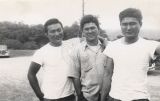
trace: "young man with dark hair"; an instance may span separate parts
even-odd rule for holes
[[[70,78],[74,81],[73,82],[78,98],[78,101],[100,101],[101,92],[102,88],[103,80],[105,72],[103,71],[110,71],[110,70],[107,66],[106,62],[107,58],[108,57],[104,55],[103,52],[104,49],[102,44],[99,40],[98,36],[100,32],[99,24],[98,20],[95,16],[91,15],[85,15],[81,20],[80,25],[83,36],[85,39],[85,41],[84,41],[74,49],[71,55],[70,70],[68,76]],[[110,79],[109,72],[107,76],[105,77],[108,83],[109,84],[110,84]],[[109,92],[110,85],[107,86]]]
[[[140,10],[133,8],[128,8],[119,13],[119,17],[121,29],[124,36],[108,45],[104,52],[109,58],[108,61],[113,63],[112,68],[114,68],[111,86],[111,90],[109,94],[110,96],[109,101],[149,101],[149,96],[147,90],[147,73],[149,64],[151,59],[154,59],[155,57],[160,55],[160,43],[155,41],[147,40],[144,39],[139,36],[140,29],[142,25],[142,15]]]
[[[68,62],[69,62],[69,52],[68,48],[72,48],[70,46],[61,40],[63,40],[63,27],[61,22],[57,19],[50,19],[45,23],[44,28],[45,32],[50,42],[35,52],[28,72],[28,77],[30,84],[34,91],[36,95],[39,99],[41,101],[75,101],[74,91],[72,81],[67,77],[67,73],[69,68]],[[43,71],[42,84],[40,88],[40,86],[36,75],[39,70],[42,66]]]

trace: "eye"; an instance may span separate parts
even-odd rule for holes
[[[88,28],[84,28],[84,31],[88,31],[90,29]]]
[[[129,24],[125,23],[121,23],[122,26],[127,26]]]
[[[56,31],[57,30],[53,30],[49,31],[49,33],[55,33]]]
[[[61,32],[62,30],[63,29],[59,28],[58,27],[57,32]]]
[[[92,30],[93,30],[96,28],[94,27],[89,28]]]
[[[131,22],[130,24],[131,26],[136,25],[136,22]]]

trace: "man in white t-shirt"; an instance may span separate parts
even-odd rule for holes
[[[111,86],[111,90],[109,94],[110,96],[109,101],[149,101],[150,97],[147,91],[147,72],[150,60],[155,58],[155,57],[160,55],[160,43],[155,41],[147,40],[140,37],[139,36],[140,29],[142,25],[142,15],[140,10],[133,8],[128,8],[121,12],[119,15],[121,29],[124,36],[108,45],[104,52],[110,59],[108,59],[108,63],[112,64],[114,65],[110,65],[113,67],[113,73]]]
[[[74,91],[72,82],[71,81],[67,76],[67,74],[69,67],[69,53],[71,48],[73,48],[70,40],[69,42],[68,40],[64,42],[62,41],[63,37],[63,27],[61,22],[57,19],[51,19],[47,21],[44,26],[45,32],[50,42],[35,52],[28,72],[28,77],[30,84],[34,91],[36,95],[39,99],[41,101],[75,101]],[[40,86],[37,78],[36,75],[40,68],[41,66],[43,70],[43,74],[41,88]]]

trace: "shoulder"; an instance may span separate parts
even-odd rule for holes
[[[85,50],[86,43],[84,42],[79,43],[81,44],[77,44],[73,49],[72,47],[72,51],[71,54],[76,55],[80,55],[83,50]]]
[[[79,44],[80,44],[80,39],[78,38],[74,38],[70,39],[63,41],[64,45],[68,47],[73,48]]]
[[[107,47],[111,48],[109,47],[119,46],[117,45],[122,43],[122,38],[112,41],[110,41],[107,46]]]
[[[118,44],[122,42],[123,39],[124,41],[124,37],[120,38],[111,42],[111,43],[116,44]]]
[[[64,40],[65,43],[75,44],[73,43],[77,44],[75,43],[80,43],[80,38],[70,38],[72,39]]]
[[[146,43],[148,45],[159,45],[160,43],[160,42],[153,40],[149,40],[142,38],[140,38],[140,42],[142,43]]]
[[[49,44],[47,44],[43,46],[35,51],[35,53],[39,53],[44,51],[44,49],[45,51],[48,46],[49,48]]]
[[[86,42],[81,42],[81,43],[76,45],[75,47],[75,51],[80,51],[84,49],[86,45]]]

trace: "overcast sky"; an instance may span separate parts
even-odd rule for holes
[[[74,23],[76,20],[78,23],[82,16],[82,0],[0,0],[0,21],[1,21],[22,22],[26,24],[32,25],[33,24],[44,24],[44,23],[47,19],[55,17],[61,20],[64,25],[70,25]],[[106,30],[109,29],[115,29],[120,28],[119,25],[119,21],[118,16],[119,12],[126,8],[130,7],[134,7],[140,9],[142,12],[144,18],[143,21],[143,28],[160,29],[160,0],[84,0],[85,2],[85,14],[93,14],[99,17],[99,20],[101,24],[101,27]]]

